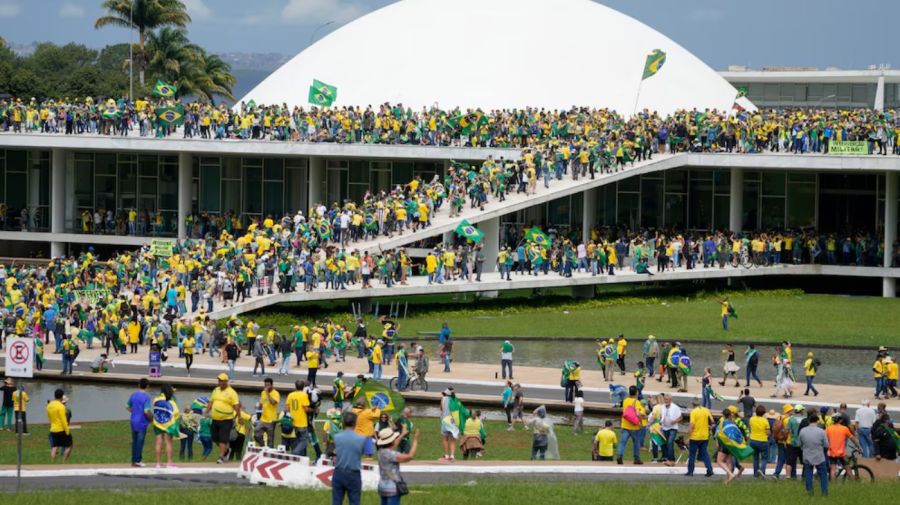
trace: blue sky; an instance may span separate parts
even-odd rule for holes
[[[900,0],[794,0],[756,0],[751,2],[731,0],[601,0],[604,4],[635,17],[672,38],[715,68],[722,69],[731,63],[757,67],[782,65],[854,68],[865,68],[871,64],[887,63],[898,69],[897,42],[889,36],[900,15]],[[191,39],[215,52],[274,52],[292,55],[306,47],[314,31],[318,37],[361,15],[388,4],[392,0],[184,0],[194,20],[188,31]],[[0,0],[0,34],[14,44],[26,44],[35,41],[78,42],[95,47],[129,39],[126,30],[110,28],[95,30],[92,23],[102,13],[99,0]],[[330,20],[334,23],[324,29],[316,29]]]

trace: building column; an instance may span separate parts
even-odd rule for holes
[[[500,243],[499,237],[500,233],[500,217],[495,218],[480,222],[477,226],[484,234],[482,245],[485,261],[483,267],[483,272],[495,272],[497,268],[496,262],[499,251]]]
[[[446,247],[450,247],[455,241],[455,230],[450,230],[442,234],[442,244]]]
[[[325,162],[323,158],[319,157],[311,157],[309,160],[309,168],[308,172],[309,180],[308,184],[309,196],[308,201],[310,207],[317,204],[323,203],[324,196],[322,190],[325,177]]]
[[[729,225],[729,229],[734,232],[738,232],[742,231],[743,197],[744,175],[742,168],[732,168],[730,172],[730,194]]]
[[[874,109],[881,112],[884,108],[885,86],[885,80],[884,75],[880,75],[878,79],[876,89],[874,104]]]
[[[51,173],[50,182],[51,186],[50,215],[50,230],[52,234],[60,234],[65,232],[66,197],[66,151],[58,148],[51,149]],[[60,257],[65,255],[65,242],[57,241],[51,241],[51,257],[54,258]]]
[[[192,200],[191,196],[193,181],[193,166],[191,153],[179,152],[178,179],[178,240],[185,240],[188,236],[188,231],[186,225],[187,216],[191,213]]]
[[[898,214],[898,176],[897,172],[887,172],[885,179],[886,183],[885,192],[884,240],[884,267],[890,268],[892,257],[891,253],[893,244],[897,238]],[[897,279],[892,277],[885,277],[883,280],[883,297],[896,297],[896,283]]]
[[[596,225],[598,209],[597,210],[598,194],[599,188],[595,188],[583,192],[582,232],[582,242],[587,243],[591,238],[591,234],[592,228]]]

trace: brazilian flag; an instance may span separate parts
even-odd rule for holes
[[[544,248],[550,248],[552,244],[550,238],[545,234],[537,227],[533,227],[526,233],[525,238],[528,241],[536,244]]]
[[[377,222],[373,214],[367,212],[364,217],[364,227],[368,230],[375,230],[377,227]]]
[[[177,92],[177,88],[173,85],[164,82],[159,79],[154,86],[152,93],[159,96],[164,97],[174,97]]]
[[[719,425],[716,435],[718,440],[722,446],[738,460],[745,459],[753,455],[753,450],[748,444],[740,428],[732,420],[725,420]]]
[[[319,106],[331,106],[337,98],[337,87],[325,83],[315,79],[310,87],[308,99],[309,103]]]
[[[394,391],[389,390],[386,386],[375,380],[368,380],[358,390],[353,400],[354,404],[359,399],[363,399],[370,408],[377,408],[384,412],[402,412],[405,407],[405,400],[402,395]]]
[[[154,399],[150,408],[153,426],[158,430],[177,438],[180,436],[179,429],[179,411],[176,402],[172,399],[168,399],[161,394]]]
[[[678,366],[679,370],[686,375],[690,375],[692,368],[692,362],[690,357],[682,354],[678,361]]]
[[[180,125],[184,123],[185,117],[185,112],[183,107],[180,104],[175,106],[161,107],[154,110],[160,124],[164,126]]]
[[[681,359],[683,355],[680,351],[674,350],[669,354],[666,365],[670,368],[678,368]]]
[[[113,119],[117,118],[120,114],[118,107],[114,105],[104,107],[101,114],[103,118],[108,119]]]
[[[659,49],[654,49],[652,53],[648,55],[645,64],[642,80],[644,80],[656,74],[663,66],[666,60],[666,53]]]
[[[332,234],[332,230],[330,224],[327,222],[323,222],[318,225],[316,229],[320,239],[323,240],[331,238]]]
[[[465,219],[456,227],[455,233],[475,243],[479,243],[484,237],[484,233],[473,226]]]

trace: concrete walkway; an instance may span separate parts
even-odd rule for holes
[[[496,378],[499,371],[499,364],[459,363],[454,361],[451,373],[444,373],[437,357],[432,357],[430,374],[426,377],[430,385],[429,393],[438,393],[451,384],[460,392],[484,397],[485,401],[498,403],[505,381]],[[842,385],[816,384],[820,396],[802,396],[802,389],[798,382],[793,398],[769,398],[775,386],[771,381],[765,381],[761,389],[755,383],[750,386],[751,393],[759,402],[770,405],[803,403],[808,406],[835,406],[846,402],[851,409],[859,408],[861,400],[873,397],[873,389],[867,385]],[[516,366],[516,382],[521,383],[528,397],[543,400],[556,400],[560,402],[559,408],[564,409],[562,389],[559,385],[560,368]],[[318,373],[320,389],[330,392],[330,384],[338,370],[345,373],[345,383],[352,384],[357,374],[368,374],[367,361],[355,357],[355,351],[342,363],[330,362],[329,368],[321,368]],[[582,375],[586,401],[609,407],[608,385],[595,363],[584,363]],[[199,387],[214,387],[213,375],[227,369],[218,357],[212,358],[205,354],[196,355],[192,369],[194,377],[189,381]],[[142,348],[139,355],[126,355],[114,359],[116,367],[111,369],[112,374],[135,378],[144,376],[147,368],[146,349]],[[688,393],[680,393],[653,379],[646,381],[645,396],[669,391],[680,404],[690,404],[690,400],[700,394],[700,377],[696,375],[690,378]],[[278,367],[267,367],[268,376],[272,376],[279,384],[290,385],[294,380],[306,378],[306,361],[296,368],[292,359],[289,375],[278,377]],[[185,377],[184,364],[173,348],[164,367],[165,377]],[[90,375],[92,379],[102,379],[88,369],[92,359],[102,351],[96,348],[92,350],[83,350],[78,360],[77,373]],[[237,363],[237,378],[253,381],[262,379],[251,377],[252,359],[244,354]],[[732,385],[723,387],[716,384],[715,390],[729,403],[736,400],[740,390]],[[626,386],[633,384],[633,376],[616,373],[614,383]],[[385,366],[383,377],[385,381],[396,375],[396,366]],[[900,411],[900,399],[885,400],[890,411]],[[60,364],[58,355],[48,355],[49,369],[58,368]],[[420,399],[430,399],[430,394]]]

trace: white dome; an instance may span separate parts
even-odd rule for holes
[[[378,105],[387,101],[417,108],[436,104],[445,110],[456,106],[489,109],[536,107],[566,109],[572,106],[610,107],[625,115],[632,115],[647,55],[657,48],[666,53],[666,61],[659,73],[643,81],[637,106],[665,114],[679,108],[714,108],[730,110],[737,91],[713,70],[675,42],[633,18],[590,0],[402,0],[362,17],[333,32],[288,61],[242,98],[268,104],[287,102],[290,106],[307,104],[309,87],[315,79],[337,87],[336,105]]]

